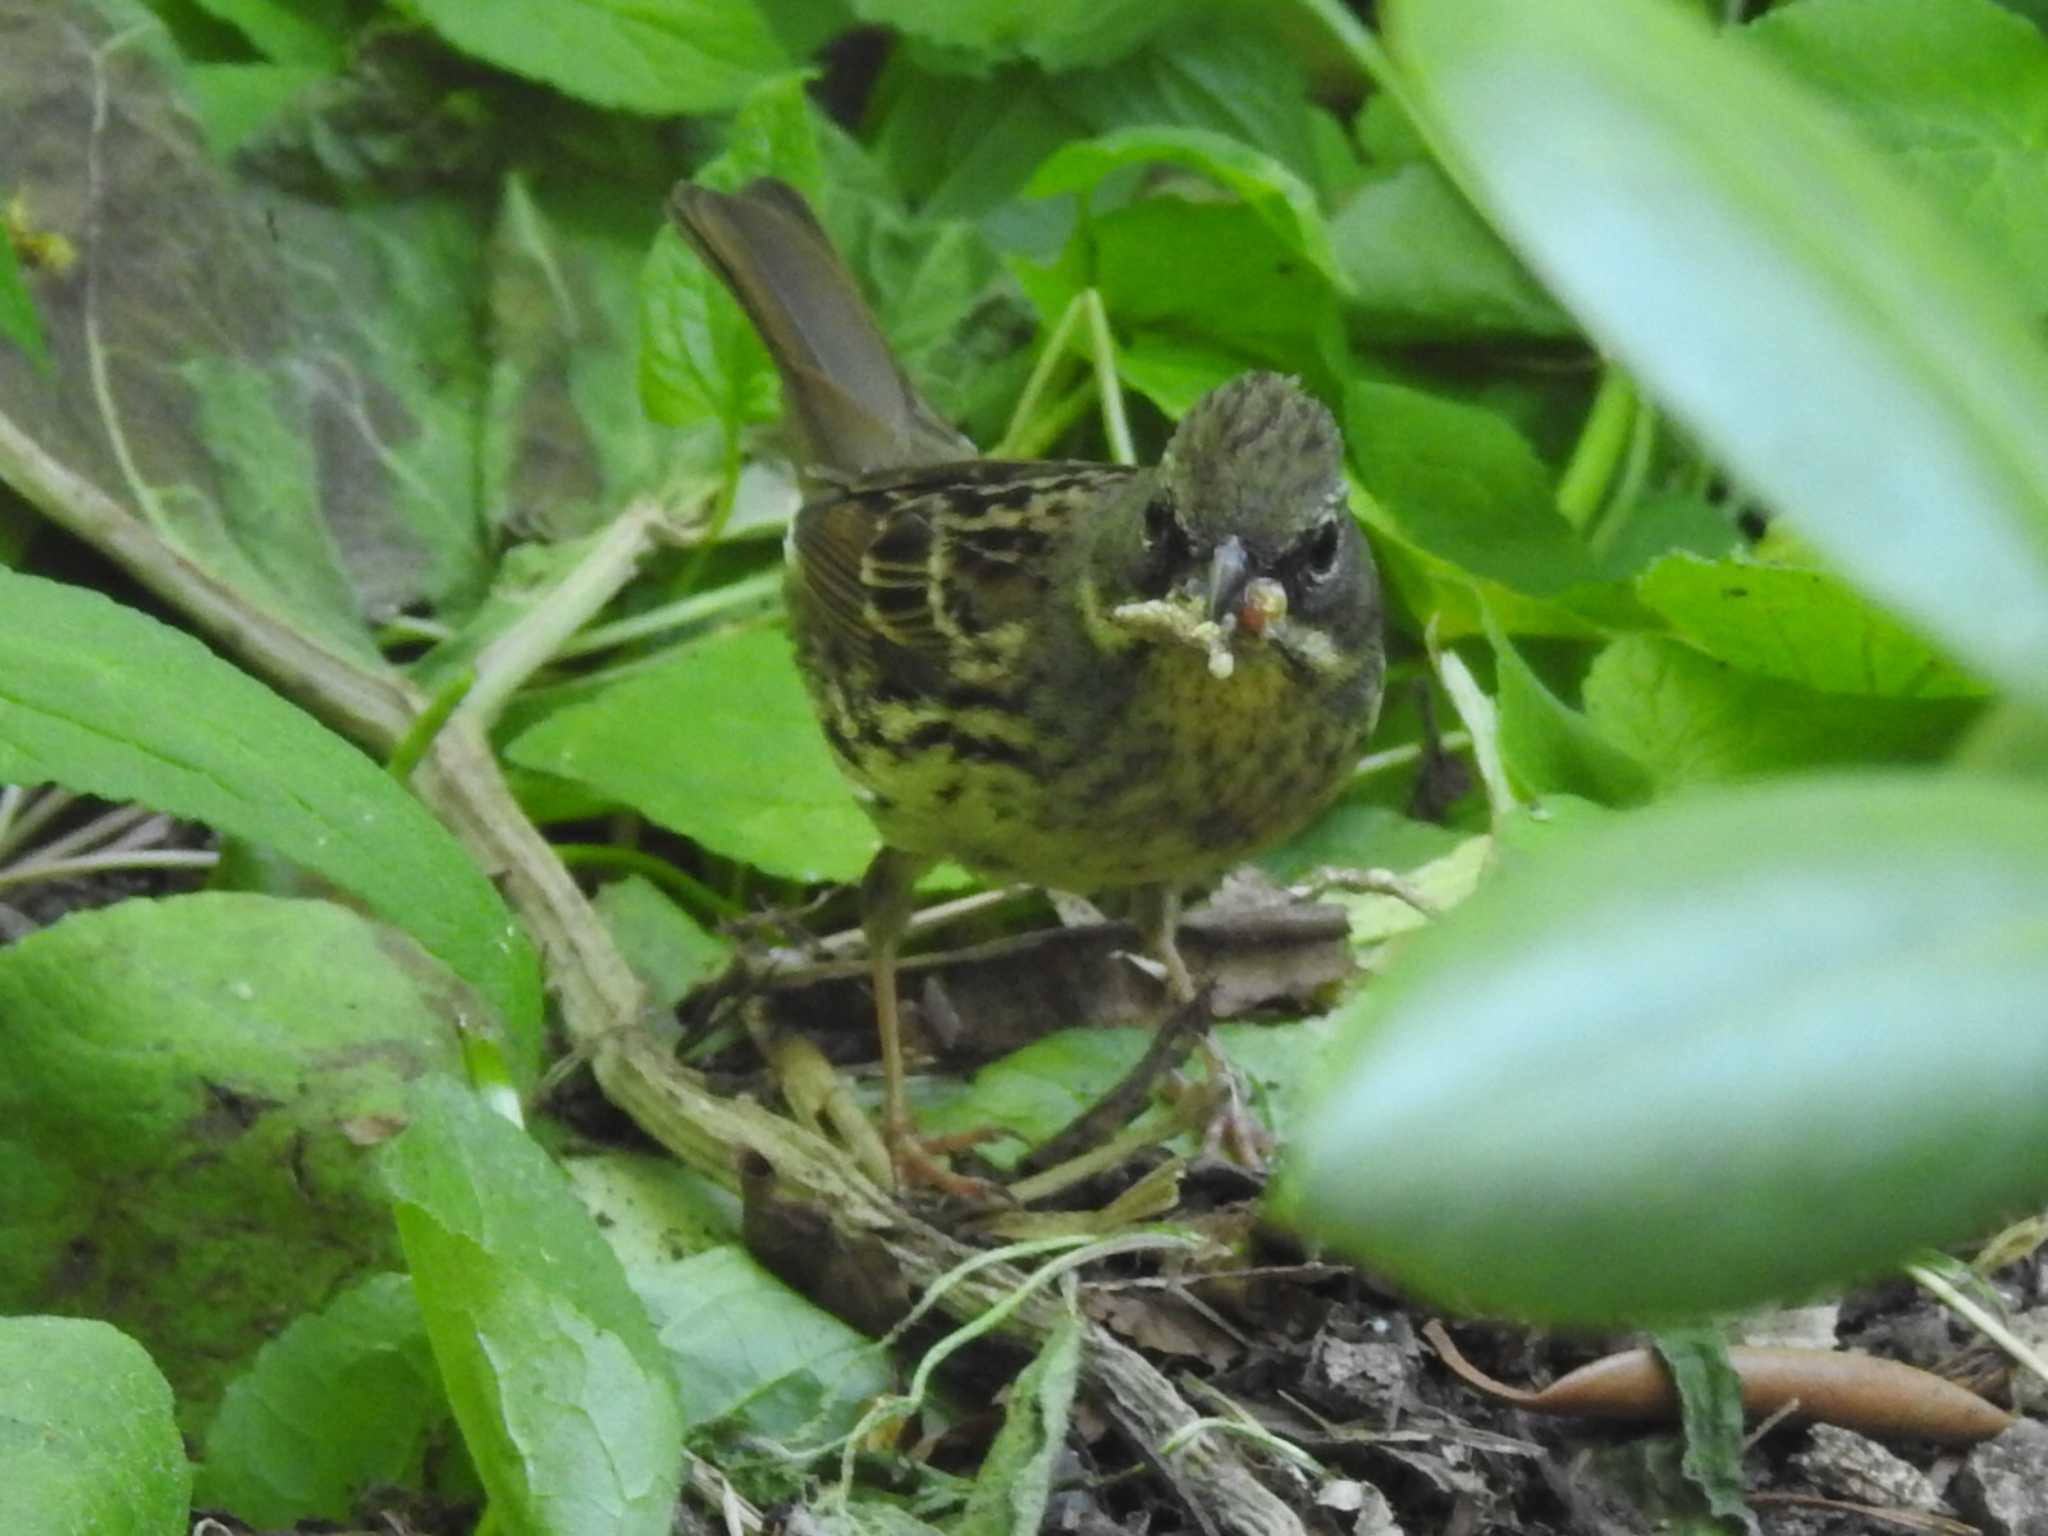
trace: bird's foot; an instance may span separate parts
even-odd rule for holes
[[[1275,1138],[1251,1108],[1249,1087],[1244,1077],[1212,1039],[1205,1041],[1200,1051],[1208,1074],[1198,1085],[1182,1082],[1181,1093],[1200,1096],[1202,1103],[1186,1105],[1190,1122],[1201,1127],[1201,1153],[1210,1156],[1223,1156],[1254,1174],[1265,1174],[1275,1149]]]
[[[1000,1133],[989,1128],[943,1136],[923,1136],[906,1123],[886,1126],[884,1133],[898,1190],[908,1193],[926,1189],[945,1197],[981,1206],[1013,1204],[1002,1186],[988,1180],[955,1172],[939,1159],[946,1154],[965,1150]]]

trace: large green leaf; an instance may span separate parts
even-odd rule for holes
[[[1311,187],[1279,161],[1226,135],[1206,129],[1145,126],[1115,130],[1097,138],[1065,145],[1042,163],[1025,187],[1027,196],[1042,197],[1091,189],[1112,172],[1130,165],[1170,164],[1198,173],[1236,195],[1287,248],[1340,288],[1346,283]]]
[[[1596,657],[1582,688],[1586,722],[1594,732],[1645,768],[1666,788],[1838,764],[1929,761],[1949,750],[1978,711],[1976,700],[1952,698],[1909,698],[1826,693],[1736,668],[1673,640],[1633,634],[1616,639]]]
[[[537,959],[492,885],[433,816],[373,761],[191,638],[95,593],[0,570],[0,782],[51,782],[109,798],[137,801],[257,842],[341,886],[449,966],[496,1008],[528,1069],[539,1051],[540,1004]]]
[[[682,1471],[682,1426],[666,1360],[652,1323],[604,1239],[539,1145],[464,1090],[446,1083],[421,1085],[414,1124],[389,1148],[385,1168],[412,1277],[445,1390],[500,1525],[519,1536],[666,1536]]]
[[[789,67],[780,45],[752,0],[505,0],[483,7],[466,0],[415,0],[421,16],[454,46],[507,70],[538,80],[595,105],[651,114],[711,112],[735,107],[756,84]]]
[[[286,1526],[312,1519],[346,1521],[373,1488],[419,1487],[430,1442],[448,1424],[448,1408],[438,1386],[417,1299],[406,1277],[385,1272],[343,1292],[323,1310],[301,1317],[260,1349],[248,1370],[229,1385],[208,1432],[199,1493],[201,1501],[259,1526]]]
[[[880,842],[834,765],[799,680],[787,636],[774,629],[722,633],[680,649],[658,668],[623,680],[587,703],[566,707],[515,739],[508,751],[513,761],[585,784],[712,850],[778,875],[807,880],[856,880]]]
[[[102,1322],[52,1317],[0,1319],[0,1514],[10,1532],[74,1536],[179,1536],[189,1528],[192,1474],[173,1418],[170,1389],[140,1345]]]
[[[364,1269],[392,1266],[396,1246],[366,1140],[401,1111],[411,1079],[460,1072],[459,1033],[476,1003],[449,975],[394,934],[332,903],[209,893],[76,913],[0,952],[0,1219],[0,1307],[77,1310],[114,1320],[146,1341],[179,1390],[181,1410],[198,1426],[232,1369],[286,1319],[315,1306]]]
[[[1794,682],[1819,692],[1919,698],[1975,696],[1983,688],[1916,635],[1830,572],[1738,558],[1710,560],[1679,552],[1660,559],[1638,578],[1637,594],[1693,646],[1747,671]]]
[[[1601,822],[1510,871],[1424,935],[1346,1012],[1346,1047],[1321,1073],[1322,1092],[1288,1169],[1286,1208],[1302,1227],[1448,1306],[1595,1326],[1725,1311],[1875,1273],[1919,1246],[1959,1240],[2048,1197],[2048,1127],[2038,1100],[2048,1061],[2039,1003],[2048,985],[2048,795],[2015,785],[1905,775],[1817,780],[1698,798]]]
[[[1016,0],[852,0],[853,10],[863,20],[885,24],[917,38],[960,53],[973,68],[995,60],[1029,56],[1050,68],[1096,67],[1113,61],[1192,8],[1190,0],[1043,0],[1023,5]]]
[[[1842,107],[1880,148],[1992,256],[2012,263],[2036,312],[2048,312],[2048,40],[2037,27],[1988,0],[1804,0],[1776,8],[1746,29],[1743,36]]]
[[[1942,219],[1837,117],[1739,44],[1657,0],[1406,0],[1392,8],[1393,40],[1436,129],[1460,156],[1467,181],[1535,270],[1636,377],[1665,401],[1744,482],[1775,502],[1851,577],[1990,674],[2036,699],[2048,698],[2048,378],[2048,361],[2025,309]]]
[[[628,1272],[649,1308],[670,1359],[686,1431],[695,1431],[721,1420],[736,1420],[747,1429],[793,1447],[850,1431],[866,1403],[889,1389],[893,1377],[884,1352],[870,1340],[769,1274],[741,1245],[729,1244]]]
[[[358,592],[341,544],[383,490],[376,473],[320,475],[314,447],[327,413],[363,386],[347,367],[304,346],[278,242],[213,162],[184,100],[183,70],[159,24],[142,8],[75,0],[0,0],[0,122],[0,185],[36,228],[65,235],[77,259],[27,274],[55,372],[15,346],[0,346],[0,415],[55,461],[148,521],[156,533],[272,612],[366,659],[374,655],[358,616]]]

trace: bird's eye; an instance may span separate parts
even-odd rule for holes
[[[1325,580],[1335,573],[1341,550],[1340,526],[1334,517],[1327,517],[1315,527],[1308,540],[1304,556],[1304,568],[1313,579]]]
[[[1147,504],[1144,514],[1144,539],[1147,550],[1158,550],[1177,534],[1178,526],[1171,503],[1165,496],[1156,496]]]

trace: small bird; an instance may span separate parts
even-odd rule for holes
[[[985,460],[916,393],[807,202],[785,182],[762,178],[733,195],[682,182],[668,208],[682,235],[739,300],[776,365],[808,495],[788,534],[786,595],[799,665],[829,746],[883,840],[861,886],[885,1082],[883,1129],[898,1180],[961,1193],[977,1186],[945,1168],[913,1132],[905,1097],[895,965],[917,878],[947,857],[987,877],[1080,892],[1131,889],[1138,926],[1177,1003],[1195,995],[1174,939],[1182,891],[1302,828],[1343,786],[1377,714],[1385,667],[1376,566],[1350,512],[1340,434],[1329,412],[1288,377],[1252,372],[1213,389],[1180,420],[1157,467]]]

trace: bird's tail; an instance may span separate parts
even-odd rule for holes
[[[685,182],[674,188],[667,210],[685,239],[733,293],[767,347],[782,380],[786,415],[797,436],[802,468],[835,476],[973,458],[976,449],[921,398],[900,367],[850,274],[802,195],[783,181],[763,177],[731,195]]]

